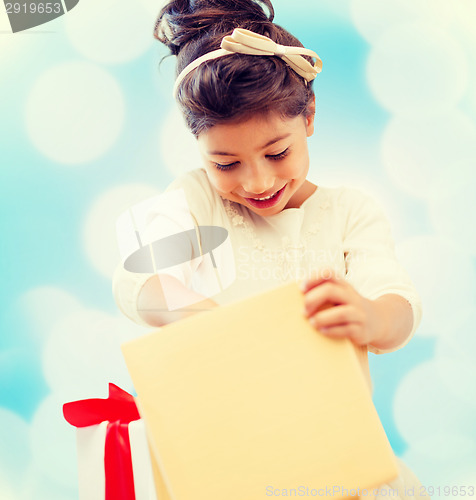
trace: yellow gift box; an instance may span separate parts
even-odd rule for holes
[[[141,415],[145,421],[153,457],[158,498],[180,500],[257,500],[279,495],[322,496],[345,497],[392,480],[398,475],[397,463],[371,399],[371,395],[352,343],[346,339],[329,339],[314,329],[303,315],[303,297],[297,285],[292,283],[254,297],[198,314],[123,345],[123,352],[138,395],[137,401]]]

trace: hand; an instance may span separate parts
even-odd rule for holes
[[[363,297],[345,280],[337,277],[332,271],[328,271],[320,274],[326,277],[314,277],[307,280],[302,284],[302,290],[304,294],[305,308],[304,315],[308,317],[311,324],[324,335],[335,338],[348,338],[357,345],[366,345],[376,338],[382,326],[379,314],[374,302]]]

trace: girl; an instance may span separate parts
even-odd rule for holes
[[[369,383],[367,352],[382,353],[400,348],[409,341],[420,321],[421,309],[419,299],[408,276],[396,261],[388,221],[371,199],[356,190],[318,186],[307,179],[309,164],[307,140],[314,132],[315,100],[312,84],[322,64],[316,53],[303,47],[299,40],[273,22],[274,12],[270,0],[173,0],[163,7],[156,24],[155,37],[177,56],[177,77],[174,94],[188,126],[197,139],[204,168],[191,171],[173,183],[169,190],[183,189],[194,225],[222,227],[228,231],[232,250],[218,257],[218,269],[235,269],[231,285],[211,296],[201,292],[208,261],[197,259],[184,264],[179,273],[132,273],[119,266],[114,277],[114,294],[121,311],[139,324],[160,326],[203,309],[236,300],[294,279],[301,280],[305,307],[304,313],[319,332],[330,337],[348,337],[353,343]],[[170,210],[151,209],[148,220],[149,239],[172,220],[177,232],[185,228],[177,212]],[[402,499],[410,491],[419,492],[419,482],[400,461],[401,476],[385,487],[397,488]],[[171,288],[193,306],[169,312],[165,295]]]

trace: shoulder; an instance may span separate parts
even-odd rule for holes
[[[356,205],[371,204],[378,206],[378,204],[372,196],[360,189],[346,186],[330,187],[326,187],[320,186],[319,189],[323,198],[326,198],[334,204],[347,208],[351,208]]]
[[[319,186],[316,193],[318,202],[322,208],[329,208],[339,212],[340,216],[347,218],[368,212],[372,213],[376,211],[383,212],[383,208],[373,197],[362,190],[355,188],[345,186],[331,187]]]
[[[327,208],[332,211],[333,219],[342,232],[342,236],[344,240],[349,241],[359,238],[372,239],[376,238],[387,239],[391,234],[389,219],[382,205],[372,196],[360,189],[344,186],[337,187],[320,187],[319,203],[321,208]]]
[[[174,190],[183,190],[187,203],[192,214],[199,220],[203,217],[207,217],[219,210],[223,210],[223,200],[210,183],[205,169],[199,168],[186,173],[178,178],[169,185],[165,192],[170,192]]]
[[[167,187],[166,191],[170,191],[176,189],[183,189],[188,196],[189,194],[191,198],[203,198],[207,197],[211,199],[219,198],[219,196],[214,189],[209,180],[206,171],[202,167],[188,172],[179,177],[175,180]]]

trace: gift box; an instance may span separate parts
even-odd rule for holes
[[[89,399],[67,403],[63,407],[64,418],[77,429],[77,438],[79,493],[79,500],[167,500],[168,497],[157,467],[152,465],[144,421],[141,419],[133,396],[113,384],[109,384],[109,397],[105,399]]]
[[[398,477],[397,462],[371,399],[371,395],[354,346],[348,339],[330,339],[314,329],[303,315],[304,301],[297,284],[292,283],[259,295],[189,317],[123,345],[123,353],[137,393],[137,401],[147,426],[151,448],[171,498],[179,500],[257,500],[279,495],[333,496],[339,498],[355,495],[355,491],[369,490]]]

